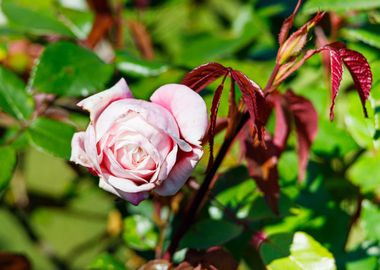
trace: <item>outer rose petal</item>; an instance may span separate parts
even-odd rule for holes
[[[91,121],[95,121],[98,117],[108,105],[114,101],[127,98],[134,98],[125,80],[122,78],[111,88],[89,97],[81,101],[77,105],[90,112],[90,117]]]
[[[148,191],[152,190],[155,186],[155,184],[153,183],[148,183],[140,185],[136,185],[132,180],[121,178],[115,177],[110,175],[108,178],[108,183],[117,189],[125,192],[132,193],[136,193],[144,191]]]
[[[71,142],[71,150],[72,148],[70,160],[71,161],[86,167],[91,167],[91,163],[85,151],[84,146],[84,141],[86,133],[84,132],[78,132],[74,134],[74,135]]]
[[[147,197],[148,199],[149,194],[148,192],[130,193],[124,192],[120,190],[118,190],[110,185],[101,177],[99,180],[99,187],[124,199],[130,202],[135,205],[138,205],[141,201],[146,199]]]
[[[161,185],[154,189],[156,193],[162,196],[168,196],[173,195],[178,192],[179,189],[184,185],[186,181],[190,176],[196,165],[202,156],[204,151],[200,148],[194,148],[193,151],[188,153],[184,152],[180,152],[178,156],[177,162],[171,171],[167,179],[164,180]]]
[[[201,96],[187,86],[179,84],[168,84],[161,87],[154,92],[150,99],[154,103],[158,104],[170,111],[176,120],[182,136],[186,141],[195,145],[199,146],[201,140],[205,134],[207,129],[208,123],[207,108],[204,101]]]

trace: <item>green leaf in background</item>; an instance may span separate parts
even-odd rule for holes
[[[134,215],[128,217],[124,219],[124,227],[123,238],[127,246],[128,246],[134,249],[143,251],[146,250],[151,250],[155,248],[158,240],[158,235],[155,229],[154,225],[151,220],[144,216],[140,215]]]
[[[27,119],[32,113],[34,109],[34,105],[32,97],[27,93],[25,85],[16,75],[4,68],[0,66],[0,108],[5,112],[21,120]]]
[[[243,229],[242,227],[236,224],[228,222],[224,220],[219,220],[205,219],[193,225],[190,229],[185,235],[181,241],[180,246],[182,248],[190,248],[205,249],[209,247],[214,246],[220,245],[229,241],[236,237],[242,233]]]
[[[356,39],[376,48],[380,49],[380,39],[379,32],[380,34],[380,29],[379,25],[375,25],[377,26],[370,26],[353,29],[346,29],[342,32],[348,37]]]
[[[111,255],[106,253],[102,253],[104,254],[99,255],[90,265],[87,269],[92,270],[124,270],[126,269],[123,264],[114,257]]]
[[[356,93],[350,93],[345,96],[345,100],[341,101],[344,102],[344,119],[347,130],[352,137],[361,147],[371,149],[375,148],[376,150],[379,146],[379,142],[375,140],[376,129],[378,124],[376,120],[379,114],[375,114],[374,105],[371,99],[367,102],[366,106],[368,113],[368,118],[365,118],[362,108],[360,106],[360,101]]]
[[[361,224],[365,232],[366,238],[369,240],[376,241],[380,241],[380,210],[378,206],[374,204],[367,200],[363,200],[362,205]]]
[[[11,24],[23,31],[35,34],[50,34],[54,33],[66,36],[73,36],[72,32],[65,26],[63,22],[59,20],[60,16],[57,16],[57,5],[54,0],[35,1],[21,0],[2,0],[1,5],[2,10]]]
[[[269,270],[326,270],[332,270],[336,269],[335,262],[333,255],[310,236],[303,232],[297,232],[294,234],[279,234],[271,236],[268,240],[263,243],[260,248],[260,253],[263,260],[268,269]]]
[[[11,180],[16,163],[16,152],[10,147],[0,147],[0,194],[8,185],[10,180]]]
[[[29,136],[32,143],[37,149],[57,156],[62,158],[69,159],[71,152],[71,140],[75,131],[75,128],[65,123],[53,120],[46,118],[38,118],[29,126],[28,131]]]
[[[168,65],[159,62],[140,59],[137,58],[125,51],[117,51],[116,54],[116,65],[117,69],[124,73],[128,75],[139,77],[144,77],[157,76],[167,71],[169,67]]]
[[[51,93],[68,96],[85,96],[104,89],[107,82],[110,78],[113,72],[112,66],[104,63],[92,52],[84,48],[69,42],[58,42],[48,46],[43,53],[35,69],[35,75],[32,82],[32,87],[37,89],[38,91]]]
[[[307,13],[314,13],[321,10],[326,11],[339,11],[360,10],[364,10],[376,8],[380,7],[380,0],[372,0],[368,1],[362,0],[308,0],[303,7],[303,11]]]
[[[380,152],[374,153],[376,152],[367,152],[360,157],[349,169],[347,173],[348,174],[348,178],[351,182],[360,187],[361,192],[365,193],[374,192],[380,189],[380,172],[379,168],[380,160]]]

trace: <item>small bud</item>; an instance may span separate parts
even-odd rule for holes
[[[278,53],[276,61],[278,65],[282,65],[290,61],[295,58],[299,55],[306,44],[308,32],[323,18],[324,13],[317,13],[316,16],[305,24],[298,30],[291,35],[281,46]]]

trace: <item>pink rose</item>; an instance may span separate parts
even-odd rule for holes
[[[151,190],[162,196],[174,195],[185,183],[203,154],[201,140],[205,134],[208,125],[206,105],[201,97],[191,89],[183,85],[177,84],[171,84],[165,85],[156,90],[150,98],[151,102],[134,99],[124,79],[122,79],[111,88],[81,101],[77,105],[90,112],[91,121],[86,131],[75,133],[72,142],[72,148],[71,161],[86,167],[100,177],[99,186],[108,191],[135,204],[147,198]]]

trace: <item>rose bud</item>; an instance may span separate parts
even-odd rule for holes
[[[178,84],[167,84],[156,90],[148,101],[134,99],[125,80],[121,79],[116,85],[109,89],[89,97],[78,103],[77,105],[90,112],[90,124],[85,132],[78,132],[73,135],[71,161],[86,167],[100,178],[98,186],[108,191],[135,204],[147,198],[151,190],[162,196],[169,196],[175,194],[184,184],[191,174],[203,153],[201,141],[206,132],[208,124],[207,109],[203,99],[195,92],[186,86]]]

